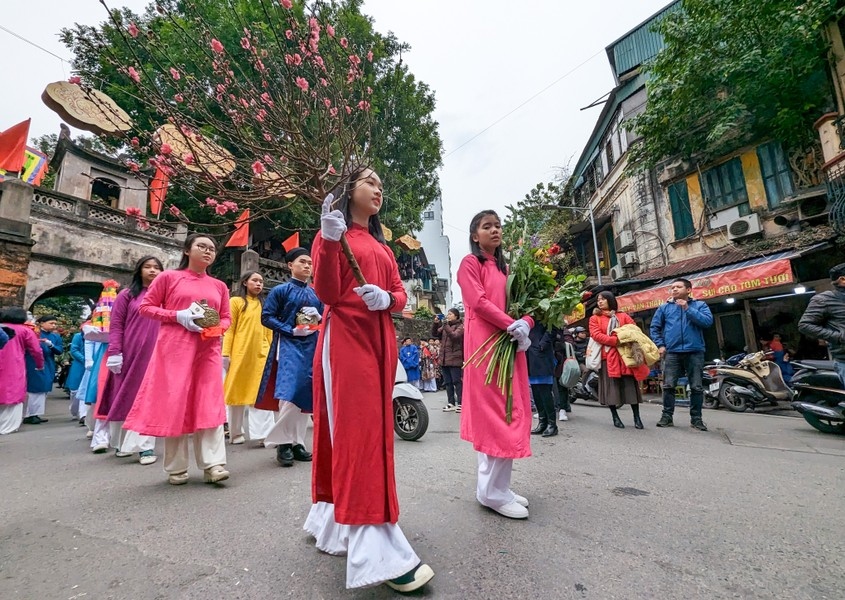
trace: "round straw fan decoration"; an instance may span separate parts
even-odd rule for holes
[[[182,168],[195,173],[206,173],[214,177],[224,177],[232,173],[236,167],[236,163],[232,154],[222,147],[199,134],[184,133],[175,125],[168,123],[156,129],[156,136],[159,144],[168,144],[172,151],[171,159],[179,162]],[[189,155],[194,159],[185,163],[184,157]]]
[[[117,105],[115,101],[101,91],[65,81],[58,81],[47,85],[41,97],[43,102],[65,121],[76,128],[92,132],[98,135],[113,135],[122,134],[131,130],[132,122],[128,114]]]

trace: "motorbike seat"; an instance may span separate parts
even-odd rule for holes
[[[782,400],[789,399],[792,395],[790,390],[783,378],[779,366],[775,363],[769,363],[768,373],[761,377],[765,387],[772,395],[775,399]]]
[[[808,360],[792,361],[793,366],[796,368],[806,368],[814,370],[834,371],[834,361],[826,360],[814,360],[810,359]]]

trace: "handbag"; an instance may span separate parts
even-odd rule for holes
[[[567,342],[565,345],[566,351],[566,357],[564,361],[562,373],[559,379],[560,385],[565,388],[570,389],[576,385],[580,381],[581,375],[580,365],[575,358],[571,344]]]
[[[587,369],[594,371],[599,371],[601,364],[601,350],[602,346],[598,342],[591,338],[590,339],[586,350],[585,359],[585,365]]]

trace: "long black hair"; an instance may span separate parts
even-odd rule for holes
[[[612,292],[606,290],[599,292],[598,297],[603,298],[607,301],[609,309],[613,311],[618,311],[618,304],[617,300],[615,296]],[[596,307],[596,310],[601,310]]]
[[[188,268],[189,263],[188,254],[194,243],[199,238],[205,238],[210,240],[216,251],[218,247],[217,242],[210,236],[206,234],[196,233],[187,236],[187,237],[183,246],[183,253],[177,270],[183,270]]]
[[[470,231],[469,242],[471,253],[477,257],[482,264],[487,260],[478,242],[473,239],[473,236],[479,228],[482,220],[488,216],[493,216],[499,219],[498,214],[492,210],[484,210],[475,215],[472,219],[470,225]],[[503,273],[507,274],[507,267],[501,245],[499,245],[494,252],[494,256],[497,268]]]
[[[247,291],[246,284],[251,277],[256,274],[261,275],[259,271],[248,271],[243,275],[239,281],[237,291],[237,295],[244,300],[244,306],[246,306],[249,295]],[[259,301],[262,307],[263,305],[263,299],[260,294],[257,298]]]
[[[337,186],[332,192],[336,198],[332,205],[332,209],[340,210],[344,215],[347,227],[351,227],[353,223],[351,212],[351,199],[356,183],[365,172],[374,170],[368,166],[361,166],[352,170],[342,183]],[[383,244],[387,244],[378,215],[378,213],[369,217],[368,228],[370,234],[378,241]]]
[[[128,291],[130,297],[135,298],[140,294],[143,288],[142,268],[145,263],[151,260],[155,261],[160,271],[164,270],[162,262],[157,257],[150,255],[143,257],[136,263],[133,273],[131,282]]]

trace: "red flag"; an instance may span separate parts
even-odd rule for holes
[[[281,243],[286,252],[291,250],[300,246],[299,232],[296,232]]]
[[[10,173],[19,173],[24,166],[26,145],[30,126],[31,119],[26,120],[0,133],[0,169]]]
[[[243,247],[248,246],[249,240],[249,224],[250,210],[246,208],[241,215],[235,222],[235,230],[231,237],[225,245],[227,247]]]
[[[151,213],[158,217],[162,209],[169,182],[169,177],[161,168],[157,168],[153,179],[150,186],[150,207]]]

